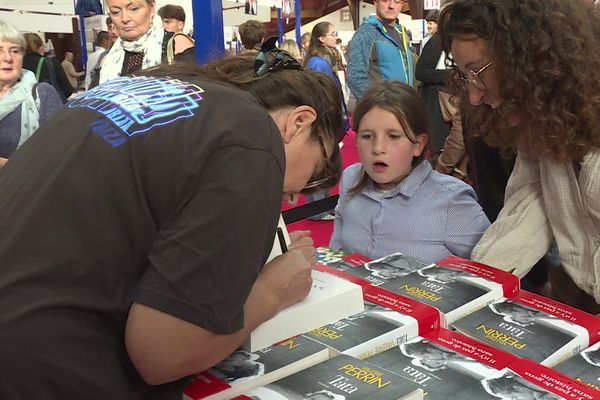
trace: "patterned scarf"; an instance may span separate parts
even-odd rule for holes
[[[114,44],[107,55],[103,59],[102,67],[100,70],[100,84],[120,76],[126,51],[136,53],[143,53],[144,57],[142,65],[142,70],[162,63],[162,44],[164,37],[164,32],[160,16],[155,15],[152,20],[151,26],[147,33],[135,41],[127,41],[120,38]]]
[[[19,79],[9,90],[4,96],[0,97],[0,121],[21,105],[21,136],[17,148],[21,146],[39,127],[39,114],[38,107],[39,99],[34,100],[32,92],[34,86],[37,82],[33,72],[23,69]]]

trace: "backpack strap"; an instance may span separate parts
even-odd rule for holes
[[[35,102],[36,106],[39,111],[40,108],[40,100],[38,90],[39,83],[35,83],[32,88],[32,96]]]
[[[36,67],[36,71],[35,76],[37,81],[39,82],[40,77],[41,73],[41,69],[45,59],[44,57],[41,57],[38,62]]]

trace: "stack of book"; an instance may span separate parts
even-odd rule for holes
[[[458,331],[521,357],[529,359],[550,367],[577,354],[600,339],[600,319],[585,312],[530,292],[522,290],[510,298],[502,298],[494,301],[485,307],[454,322],[451,326]]]
[[[253,332],[242,348],[214,367],[197,375],[185,391],[184,399],[224,399],[249,400],[290,399],[304,400],[331,399],[337,400],[438,399],[600,399],[600,342],[600,318],[538,295],[521,290],[516,276],[489,266],[452,256],[431,265],[398,253],[377,260],[320,247],[317,252],[318,263],[314,271],[315,288],[321,287],[320,293],[288,309]]]

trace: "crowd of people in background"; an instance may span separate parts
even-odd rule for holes
[[[260,21],[249,19],[238,27],[241,51],[203,65],[195,65],[194,40],[185,33],[185,10],[172,4],[157,9],[155,0],[106,0],[106,11],[98,0],[77,0],[76,11],[81,17],[108,14],[105,30],[98,31],[84,71],[74,66],[74,49],[65,49],[62,64],[45,53],[43,39],[0,20],[0,247],[0,294],[0,363],[10,364],[0,398],[87,398],[89,385],[98,389],[98,398],[145,398],[159,393],[176,399],[187,376],[224,360],[254,327],[307,294],[315,257],[310,232],[293,233],[289,252],[266,264],[282,199],[295,204],[303,194],[309,203],[327,197],[341,176],[338,206],[312,218],[335,221],[330,247],[378,258],[398,251],[431,263],[452,254],[510,271],[522,278],[526,288],[599,315],[600,305],[600,13],[591,0],[452,0],[426,16],[428,35],[415,47],[398,17],[406,5],[404,0],[374,0],[375,14],[365,18],[344,50],[334,23],[318,22],[298,40],[286,39],[277,45]],[[360,161],[341,172],[340,141],[350,132],[355,135]],[[224,219],[238,220],[238,227],[222,227]],[[89,364],[91,346],[98,366]],[[135,95],[124,102],[123,92]]]

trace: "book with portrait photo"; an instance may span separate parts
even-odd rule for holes
[[[495,375],[498,371],[515,361],[516,357],[507,353],[476,341],[452,331],[441,329],[435,332],[408,341],[395,348],[372,357],[368,360],[382,369],[400,375],[418,385],[423,391],[425,400],[469,399],[486,400],[498,399],[487,393],[481,382],[486,378]]]
[[[418,385],[398,375],[381,369],[365,360],[361,360],[342,354],[329,360],[267,385],[247,392],[242,398],[256,400],[398,400],[419,400],[424,397]]]
[[[346,354],[361,359],[365,359],[386,350],[417,336],[419,332],[417,320],[411,317],[370,302],[365,301],[365,311],[348,317],[322,327],[317,328],[305,333],[305,336],[330,347],[333,352]]]
[[[332,354],[326,346],[303,336],[297,336],[280,343],[252,353],[240,348],[212,368],[195,376],[184,392],[184,400],[225,400],[241,394],[252,388],[264,385],[329,359]]]
[[[389,255],[376,260],[371,260],[361,255],[353,253],[342,256],[340,261],[334,262],[330,262],[325,264],[341,271],[346,272],[355,276],[367,280],[372,286],[381,286],[394,281],[410,273],[432,264],[423,262],[398,252]]]
[[[508,367],[483,381],[486,391],[500,399],[533,399],[556,400],[596,400],[600,398],[600,391],[584,384],[559,372],[527,359],[519,359]]]
[[[583,383],[593,388],[600,390],[600,342],[599,342],[576,355],[560,363],[554,367],[554,369]]]
[[[510,299],[504,298],[495,301],[483,308],[454,322],[452,326],[458,331],[521,357],[526,358],[550,367],[577,354],[591,343],[597,341],[600,328],[600,319],[577,309],[535,294],[522,290]]]

